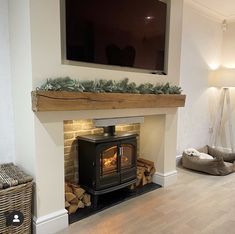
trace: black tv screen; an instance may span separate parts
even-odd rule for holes
[[[118,66],[129,67],[159,71],[164,71],[165,42],[166,28],[167,6],[164,2],[157,0],[65,0],[65,12],[66,16],[65,20],[66,32],[66,59],[76,61],[99,64],[114,65]]]

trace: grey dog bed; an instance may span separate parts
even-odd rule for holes
[[[182,156],[182,166],[188,169],[190,169],[214,175],[221,175],[219,176],[227,175],[235,171],[235,164],[233,163],[235,160],[235,153],[228,153],[222,152],[217,149],[213,148],[209,146],[206,146],[198,150],[199,152],[204,153],[211,155],[214,159],[200,159],[199,157],[191,156],[187,154],[184,152]]]

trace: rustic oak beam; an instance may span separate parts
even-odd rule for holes
[[[66,111],[89,110],[114,109],[147,108],[166,108],[183,107],[185,104],[186,95],[166,94],[161,95],[149,94],[140,94],[118,93],[103,93],[77,92],[55,91],[32,91],[32,109],[34,112],[47,111]]]

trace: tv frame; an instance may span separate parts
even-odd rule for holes
[[[157,0],[155,1],[160,1],[165,3],[167,4],[166,25],[165,43],[164,64],[164,70],[162,71],[157,70],[153,70],[138,68],[127,67],[123,66],[111,65],[84,62],[80,61],[76,61],[68,60],[66,57],[67,52],[66,49],[66,21],[65,0],[60,0],[60,12],[61,44],[61,60],[62,64],[67,65],[86,67],[90,68],[105,69],[119,71],[132,72],[150,74],[163,75],[167,75],[168,73],[168,68],[169,46],[169,40],[170,18],[170,4],[171,4],[170,0]]]

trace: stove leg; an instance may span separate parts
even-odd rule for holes
[[[98,203],[98,195],[93,195],[93,208],[96,209],[97,209]]]

